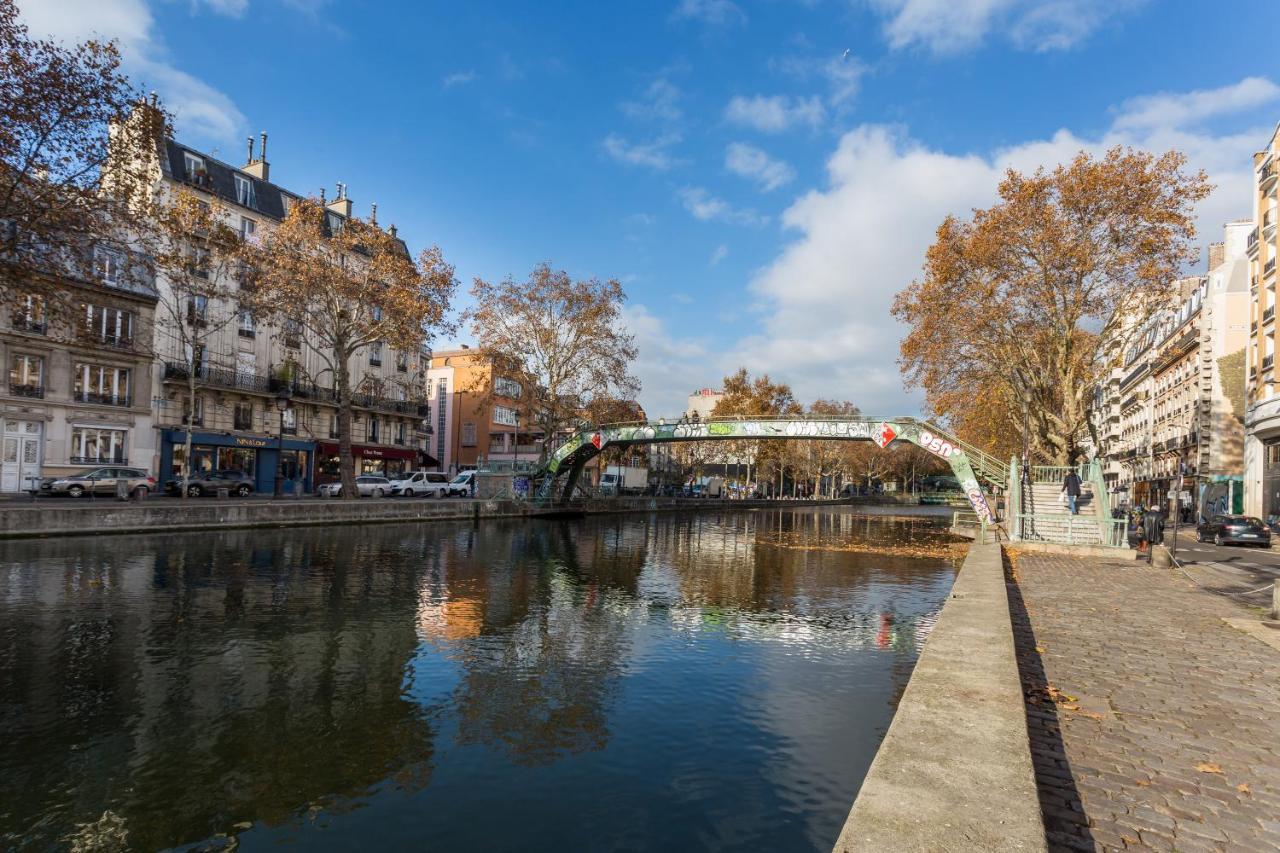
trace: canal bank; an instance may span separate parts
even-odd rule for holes
[[[1046,845],[1028,734],[1000,545],[974,544],[967,557],[926,644],[834,849],[838,851],[1043,851]]]
[[[534,518],[549,515],[547,507],[509,499],[478,500],[374,499],[348,501],[307,498],[277,500],[200,499],[137,502],[133,501],[49,499],[27,503],[9,502],[0,507],[0,540],[60,536],[193,531],[201,530],[379,524],[509,518]],[[570,512],[581,515],[601,515],[619,513],[792,508],[841,505],[839,501],[756,500],[728,501],[673,498],[619,498],[590,500],[574,504]],[[859,513],[940,516],[940,507],[858,507]]]

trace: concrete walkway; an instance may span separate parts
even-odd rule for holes
[[[1045,826],[1051,850],[1280,850],[1280,652],[1224,622],[1230,618],[1258,618],[1261,612],[1201,589],[1171,570],[1157,570],[1118,555],[1115,560],[1014,552],[1009,596],[1027,705],[1028,728]]]

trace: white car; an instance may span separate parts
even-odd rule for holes
[[[362,475],[355,477],[358,497],[374,497],[381,498],[391,493],[391,481],[384,477],[372,475]],[[340,497],[342,489],[341,481],[321,485],[317,491],[319,497]]]
[[[471,497],[473,490],[474,471],[465,471],[456,476],[454,479],[447,484],[447,496]]]
[[[407,497],[423,496],[432,497],[443,497],[448,493],[449,479],[446,474],[438,472],[415,471],[406,473],[390,482],[390,494]]]

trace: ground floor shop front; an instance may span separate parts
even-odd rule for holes
[[[91,467],[111,464],[150,470],[155,458],[154,435],[149,415],[122,408],[61,403],[53,401],[24,401],[20,404],[0,403],[0,493],[26,492],[37,486],[41,478],[63,475]]]
[[[189,475],[196,476],[215,470],[233,470],[243,472],[255,480],[255,489],[262,493],[273,493],[277,471],[283,477],[283,489],[289,493],[300,483],[305,493],[313,489],[316,446],[315,441],[284,438],[282,451],[279,438],[259,435],[200,432],[192,432],[190,460],[188,465],[186,448],[187,434],[183,429],[162,429],[160,453],[160,480],[166,480]]]
[[[394,478],[398,475],[434,464],[435,460],[415,448],[352,444],[352,453],[355,475],[376,475]],[[317,485],[340,480],[340,463],[339,444],[335,442],[317,442],[318,459],[316,475]]]

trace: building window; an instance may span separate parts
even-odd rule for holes
[[[379,441],[380,429],[379,419],[375,417],[371,417],[368,422],[367,429],[367,440],[375,443]]]
[[[242,206],[250,208],[255,208],[256,204],[253,181],[245,176],[235,173],[234,178],[237,203]]]
[[[127,430],[93,427],[73,427],[71,437],[70,462],[74,464],[93,464],[106,463],[127,464]]]
[[[87,304],[83,304],[84,318],[84,334],[91,339],[110,345],[127,348],[132,345],[134,326],[134,316],[131,312],[120,309]]]
[[[202,426],[204,422],[203,415],[203,398],[199,395],[195,395],[194,400],[194,406],[192,406],[192,400],[184,398],[183,405],[183,412],[182,423],[194,426]]]
[[[236,352],[236,385],[255,391],[257,369],[255,352]]]
[[[287,318],[283,321],[282,328],[283,342],[285,347],[291,349],[299,349],[302,332],[302,324],[299,320],[292,318]]]
[[[330,232],[333,235],[337,235],[341,232],[343,225],[343,218],[338,214],[333,212],[327,213],[327,220]]]
[[[518,422],[518,414],[516,410],[508,407],[500,406],[494,406],[492,418],[493,423],[509,426],[517,426]]]
[[[240,235],[241,239],[247,242],[256,242],[256,221],[247,217],[240,217]]]
[[[375,305],[371,307],[371,317],[374,322],[381,322],[383,318],[383,310],[379,305]]]
[[[239,313],[238,333],[240,337],[251,338],[256,337],[256,324],[252,312],[248,310],[242,309]]]
[[[519,399],[521,395],[522,391],[521,385],[515,380],[509,378],[499,377],[494,381],[494,390],[496,395],[513,399]]]
[[[409,362],[409,355],[404,352],[397,352],[396,359],[397,372],[408,372]]]
[[[12,323],[15,329],[38,334],[47,334],[47,323],[45,317],[45,304],[42,297],[31,294],[27,294],[19,299],[12,316]]]
[[[281,413],[281,429],[284,434],[297,434],[297,408],[291,407],[284,409]]]
[[[112,286],[120,284],[123,278],[124,264],[124,257],[123,253],[115,249],[103,246],[94,246],[94,266],[95,274],[99,280]]]
[[[201,295],[195,295],[189,297],[187,301],[187,323],[192,326],[204,326],[207,322],[208,297]]]
[[[74,373],[74,393],[76,401],[95,404],[125,406],[130,406],[130,369],[87,363],[76,363]]]
[[[382,342],[376,342],[370,345],[370,358],[369,362],[371,366],[381,366],[382,362]]]
[[[209,181],[205,164],[202,158],[189,152],[184,152],[184,166],[186,174],[188,180],[197,185],[208,187]]]
[[[442,467],[445,463],[446,453],[446,445],[448,398],[448,386],[446,378],[440,378],[437,383],[436,406],[437,425],[436,430],[436,438],[437,460]]]
[[[335,439],[339,438],[338,417],[336,413],[331,413],[329,416],[329,436],[331,439]]]
[[[234,416],[234,429],[238,430],[251,431],[253,428],[254,416],[254,407],[252,403],[242,402],[235,405]]]
[[[39,398],[44,397],[43,374],[43,358],[38,356],[19,354],[14,354],[11,359],[11,366],[9,384],[10,393],[16,396]]]
[[[465,447],[472,447],[476,446],[476,424],[472,422],[467,422],[462,425],[461,436],[461,444]]]
[[[395,442],[398,445],[406,445],[406,426],[404,422],[397,422]]]

